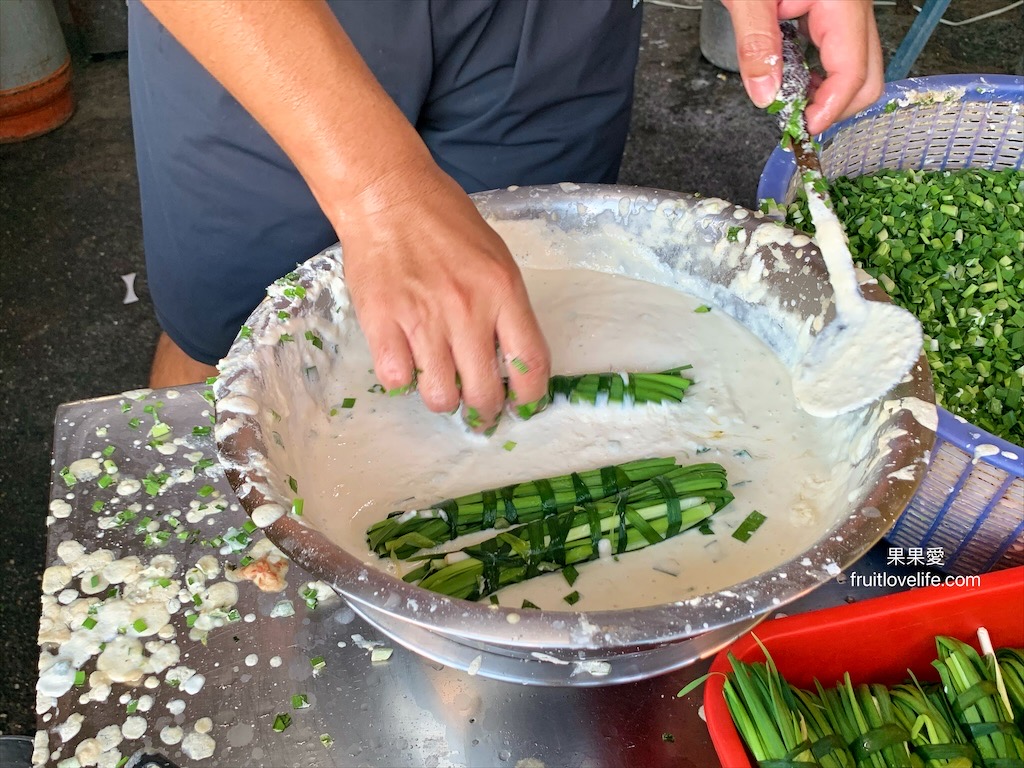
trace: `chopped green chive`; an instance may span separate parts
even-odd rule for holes
[[[135,713],[138,708],[138,699],[131,699],[126,706],[126,714],[130,715]]]
[[[325,659],[321,656],[317,656],[310,659],[310,664],[313,670],[318,671],[323,670],[326,666]]]
[[[522,602],[521,609],[532,609],[539,610],[540,608],[530,600],[524,599]]]
[[[960,418],[1018,445],[1024,444],[1024,271],[1024,197],[1024,171],[973,168],[955,171],[885,170],[854,178],[840,177],[830,183],[836,213],[846,227],[854,260],[883,287],[895,303],[916,314],[925,332],[924,349],[933,377],[937,402]],[[803,198],[786,208],[786,223],[812,234],[813,227]]]
[[[86,681],[86,672],[83,670],[78,670],[75,675],[74,684],[78,687],[84,686]]]
[[[283,344],[294,341],[294,337],[289,333],[282,333],[278,340],[279,344]]]
[[[114,481],[113,477],[109,474],[105,474],[100,476],[97,480],[97,485],[102,489],[109,487]]]
[[[308,609],[311,610],[315,610],[318,604],[318,594],[315,588],[310,587],[304,590],[301,594],[304,599]]]
[[[114,454],[116,450],[116,446],[108,445],[102,452],[103,456],[108,458]]]
[[[516,406],[516,414],[523,420],[528,420],[548,404],[549,399],[546,395],[534,401]]]
[[[289,319],[291,315],[288,311],[284,310],[278,310],[277,315],[278,319],[282,321]]]
[[[139,633],[143,632],[148,629],[148,625],[144,618],[139,618],[134,621],[132,625],[134,630]]]
[[[239,336],[243,339],[250,339],[252,335],[252,327],[245,325],[243,325],[240,330]]]
[[[511,451],[515,448],[517,444],[515,441],[509,440],[504,443],[503,447],[505,451]]]
[[[100,579],[99,575],[93,574],[90,579],[90,588],[97,588],[100,583]]]
[[[293,493],[298,491],[298,485],[297,481],[294,477],[289,475],[288,478],[288,484]]]
[[[287,729],[292,724],[292,716],[286,713],[282,713],[277,715],[274,720],[272,728],[276,732],[280,733]]]
[[[60,470],[60,475],[68,487],[73,487],[77,481],[74,475],[71,471],[69,467],[65,466],[64,468]]]
[[[696,308],[693,312],[700,313],[707,313],[711,311],[711,307],[708,305],[701,305]]]
[[[302,694],[296,694],[292,696],[291,703],[294,710],[304,709],[310,707],[307,694]]]
[[[247,556],[242,557],[240,561],[240,566],[245,567],[249,565],[254,562],[254,558],[249,555],[245,555]]]
[[[579,601],[580,595],[578,591],[574,591],[563,597],[563,599],[568,605],[573,605]]]
[[[171,586],[171,580],[165,577],[157,578],[157,584],[161,587],[165,588]]]
[[[564,577],[571,588],[578,578],[578,570],[571,564],[563,568],[562,571]]]
[[[741,232],[742,228],[738,226],[733,226],[728,228],[727,233],[727,241],[734,242],[738,241],[738,237],[740,232]]]
[[[309,341],[315,347],[319,349],[323,349],[323,341],[321,337],[317,334],[311,330],[307,330],[304,335],[305,339]]]
[[[319,739],[322,745],[326,748],[331,748],[334,743],[334,739],[328,733],[324,733],[320,735]]]
[[[84,629],[91,630],[98,624],[95,618],[91,616],[87,616],[87,618],[83,621],[82,625]]]
[[[103,510],[105,503],[101,500],[95,500],[92,505],[91,508],[93,512],[97,513]]]
[[[511,365],[521,374],[525,374],[529,372],[529,366],[518,357],[514,357],[511,361]]]
[[[126,413],[132,409],[132,404],[129,402],[123,402],[121,405],[121,412]]]
[[[755,510],[748,515],[732,534],[732,537],[742,542],[747,542],[755,532],[759,529],[766,519],[765,515]]]
[[[192,628],[196,622],[198,618],[198,614],[193,613],[186,616],[186,623],[187,627]]]
[[[197,494],[201,497],[207,497],[211,495],[215,490],[213,486],[209,485],[204,485],[197,490]]]
[[[354,406],[356,402],[356,398],[344,398],[342,402],[341,407],[345,409],[350,409]]]
[[[191,433],[195,436],[205,436],[210,434],[212,430],[210,426],[194,426]]]

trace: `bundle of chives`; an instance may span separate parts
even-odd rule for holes
[[[770,656],[765,649],[766,663],[749,664],[739,661],[730,653],[728,657],[732,668],[723,685],[724,694],[735,725],[760,766],[795,766],[801,764],[820,765],[814,756],[806,720],[801,711],[794,692],[778,672]]]
[[[840,735],[836,733],[825,714],[824,707],[819,697],[811,692],[796,688],[791,688],[798,710],[806,725],[807,736],[811,746],[811,753],[818,761],[821,768],[857,768],[855,763]]]
[[[911,758],[908,742],[910,733],[898,720],[886,687],[879,685],[853,685],[848,672],[843,681],[833,689],[825,689],[816,680],[819,696],[825,710],[825,714],[836,733],[845,741],[856,765],[866,768],[911,768],[914,764]]]
[[[679,402],[683,399],[686,391],[694,382],[682,374],[693,366],[686,365],[656,373],[620,373],[614,372],[573,376],[556,375],[549,378],[548,397],[553,403],[559,395],[574,403],[586,402],[592,404],[618,403],[633,404]]]
[[[923,768],[968,768],[982,764],[976,750],[959,726],[942,693],[936,689],[926,691],[914,677],[913,683],[894,686],[889,690],[898,715],[909,732],[913,752],[923,760]]]
[[[591,470],[505,486],[446,500],[419,512],[393,512],[386,518],[370,526],[367,532],[368,546],[379,555],[407,559],[421,549],[433,547],[467,533],[525,523],[570,509],[574,506],[610,497],[639,483],[669,471],[677,465],[673,458],[652,458]]]
[[[959,723],[970,736],[985,766],[1024,766],[1024,738],[1000,696],[994,678],[993,671],[970,645],[950,637],[938,636],[936,640],[938,659],[932,663],[939,673],[944,693]]]
[[[1024,649],[1018,649],[1002,648],[997,651],[996,655],[1006,691],[1014,711],[1015,720],[1019,728],[1024,729]]]
[[[700,523],[733,500],[724,468],[716,463],[677,468],[620,493],[615,499],[590,503],[510,529],[478,544],[450,553],[444,558],[420,557],[428,562],[404,576],[405,580],[441,594],[473,600],[489,595],[506,586],[572,565],[597,559],[603,554],[624,553],[658,543]]]

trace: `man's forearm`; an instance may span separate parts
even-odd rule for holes
[[[143,0],[145,5],[172,35],[253,115],[295,163],[330,218],[340,214],[335,208],[342,200],[362,195],[378,180],[395,176],[402,164],[428,162],[429,154],[411,125],[375,79],[325,2],[318,0],[282,2],[254,2],[250,0]]]

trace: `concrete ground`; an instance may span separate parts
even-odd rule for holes
[[[0,734],[32,733],[39,599],[50,475],[49,456],[55,407],[63,402],[109,394],[144,385],[157,331],[146,285],[127,89],[127,62],[122,56],[95,61],[76,57],[74,87],[80,105],[71,122],[48,136],[0,149],[0,541]],[[698,43],[699,12],[648,5],[632,129],[621,174],[622,183],[704,193],[753,206],[759,171],[778,138],[772,118],[756,111],[745,97],[737,75],[724,74],[701,58]],[[1019,72],[1024,36],[1019,10],[965,27],[939,27],[911,74]],[[883,6],[877,11],[888,58],[908,28],[912,18]],[[960,19],[1003,6],[1001,0],[962,0],[946,15]],[[122,275],[135,272],[139,303],[125,305]]]

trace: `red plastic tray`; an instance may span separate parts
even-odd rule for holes
[[[796,687],[813,688],[814,677],[827,687],[842,679],[845,672],[849,672],[854,683],[896,684],[907,680],[909,668],[922,680],[938,681],[937,673],[930,664],[935,657],[934,637],[939,634],[956,637],[977,647],[976,631],[979,626],[987,627],[994,647],[1024,647],[1024,566],[982,575],[980,587],[945,586],[921,588],[889,596],[775,620],[770,619],[717,654],[710,671],[722,674],[731,670],[726,653],[746,662],[765,661],[764,655],[753,638],[754,634],[764,643],[784,678]],[[710,734],[723,768],[752,768],[753,763],[735,728],[723,697],[723,676],[714,673],[706,683],[704,701],[705,715]]]

